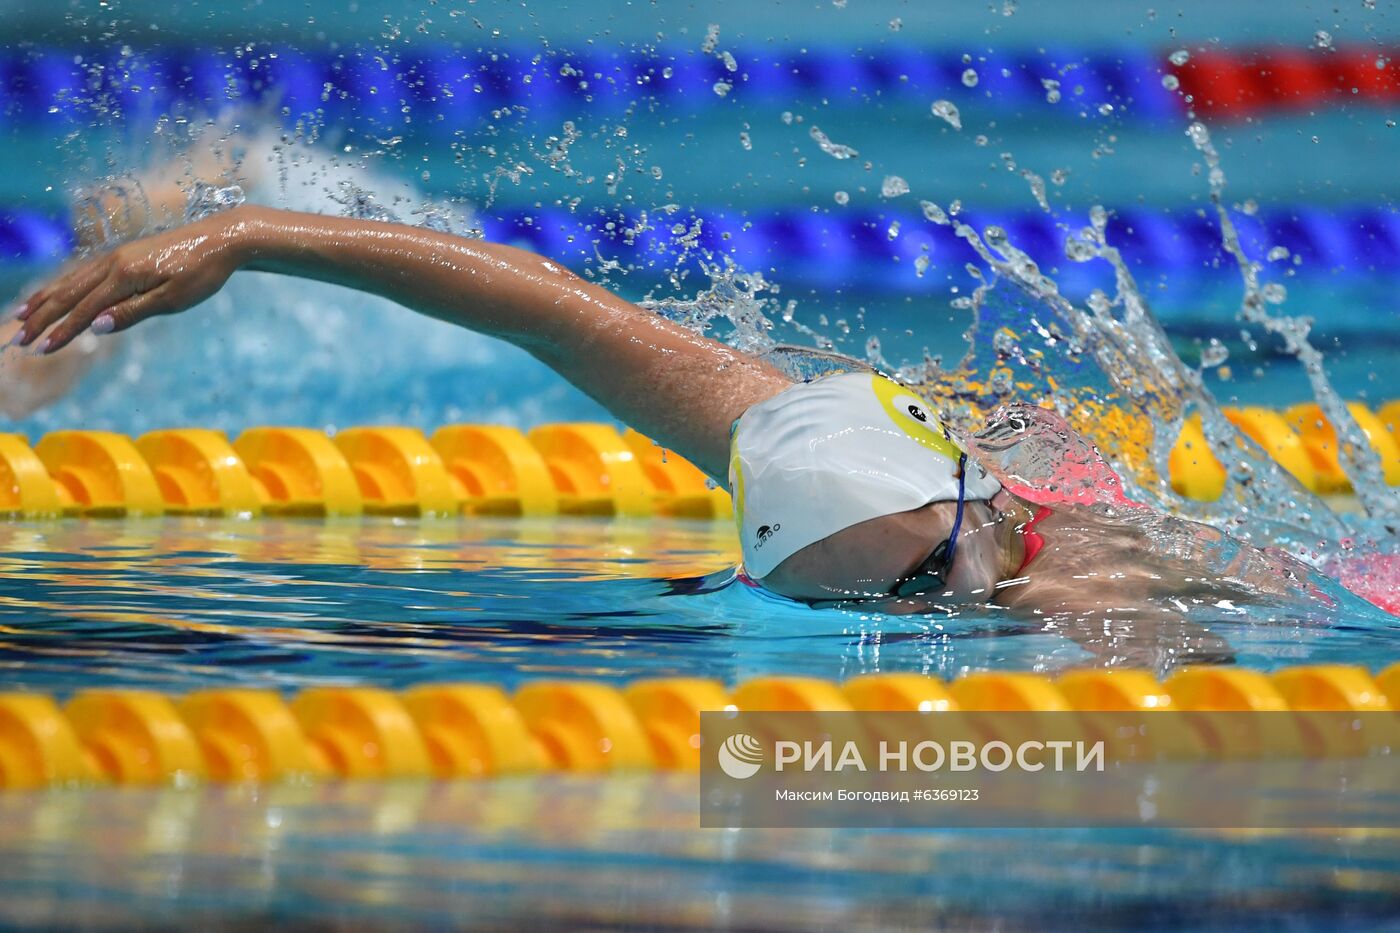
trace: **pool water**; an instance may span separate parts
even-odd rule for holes
[[[255,686],[286,690],[324,684],[368,684],[397,688],[430,681],[495,682],[511,688],[531,678],[586,677],[621,683],[648,676],[701,676],[732,683],[764,674],[799,674],[838,680],[865,673],[918,672],[951,679],[974,670],[1054,671],[1103,664],[1132,667],[1139,655],[1190,663],[1205,636],[1229,645],[1198,660],[1268,669],[1296,663],[1346,663],[1378,669],[1400,658],[1400,621],[1318,575],[1324,598],[1281,605],[1195,608],[1189,624],[1113,641],[1110,649],[1074,629],[1010,616],[996,606],[945,616],[886,616],[851,610],[814,610],[729,583],[738,554],[729,522],[464,521],[372,519],[353,521],[167,519],[150,521],[0,525],[0,665],[7,686],[64,694],[88,686],[148,687],[177,692],[212,686]]]
[[[1400,868],[1400,840],[1390,833],[1179,833],[1160,831],[1009,831],[700,830],[694,775],[554,776],[489,780],[72,791],[0,794],[0,926],[187,924],[204,918],[220,927],[305,922],[382,927],[469,923],[485,930],[541,923],[573,928],[904,929],[1116,927],[1373,929],[1392,914]],[[537,678],[584,677],[619,683],[646,676],[709,676],[731,683],[768,672],[843,678],[873,672],[916,671],[949,678],[978,669],[1058,671],[1090,658],[1072,640],[985,612],[943,620],[878,618],[784,605],[724,582],[736,557],[731,527],[717,522],[349,521],[167,519],[0,525],[0,678],[7,687],[67,695],[82,686],[125,686],[180,692],[212,686],[296,689],[327,683],[400,687],[435,681],[485,681],[510,687]],[[1378,667],[1397,658],[1394,618],[1352,600],[1327,617],[1210,621],[1251,668],[1334,661]]]
[[[1344,834],[1175,833],[1132,831],[1015,831],[697,830],[694,777],[671,775],[600,778],[569,776],[432,784],[410,782],[192,790],[135,789],[0,795],[0,924],[18,926],[266,928],[275,923],[346,929],[456,928],[516,930],[528,925],[550,929],[983,930],[1157,929],[1378,931],[1393,923],[1400,844],[1393,834],[1356,831]]]
[[[281,55],[379,48],[385,56],[542,57],[547,68],[658,46],[693,67],[710,23],[721,25],[718,50],[831,63],[838,86],[851,66],[921,53],[978,56],[982,84],[943,90],[962,106],[962,132],[929,115],[933,92],[848,93],[819,74],[782,92],[682,95],[531,98],[466,123],[388,107],[386,95],[333,104],[311,155],[316,171],[348,172],[354,190],[300,182],[260,193],[270,203],[342,213],[364,194],[412,219],[428,199],[489,219],[534,215],[588,221],[672,206],[764,230],[789,222],[797,234],[733,252],[749,272],[763,272],[772,338],[865,357],[872,337],[894,364],[964,353],[972,250],[937,248],[927,276],[913,274],[922,198],[961,206],[979,230],[1006,218],[1081,226],[1091,206],[1188,220],[1207,203],[1207,182],[1183,112],[1152,116],[1064,73],[1064,101],[1051,105],[1040,86],[1011,100],[984,59],[1092,61],[1274,45],[1297,51],[1324,25],[1347,47],[1394,46],[1397,26],[1372,4],[1329,16],[1301,5],[1180,0],[1168,11],[1036,2],[919,6],[883,0],[790,6],[733,0],[644,8],[627,0],[475,6],[468,13],[386,0],[167,4],[130,0],[82,11],[31,4],[7,14],[0,72],[0,213],[34,212],[60,232],[77,182],[143,168],[205,114],[47,108],[21,95],[29,62],[240,59],[243,77]],[[545,776],[494,780],[0,793],[0,926],[356,927],[862,929],[1223,928],[1367,930],[1394,926],[1400,886],[1400,840],[1392,834],[1121,831],[700,831],[691,776]],[[711,677],[730,684],[758,675],[916,672],[951,679],[975,670],[1057,671],[1170,657],[1263,669],[1332,662],[1379,669],[1400,659],[1399,619],[1316,576],[1317,598],[1288,604],[1196,607],[1182,626],[1107,637],[981,610],[950,617],[891,617],[793,606],[733,583],[736,545],[728,522],[170,520],[0,523],[0,688],[67,696],[84,687],[201,688],[490,682],[509,688],[539,678]],[[92,364],[56,404],[0,425],[31,436],[69,427],[139,433],[168,427],[411,425],[607,420],[599,406],[522,352],[334,286],[242,273],[199,310],[87,348]],[[1392,209],[1395,100],[1320,105],[1210,121],[1238,216],[1255,199],[1268,217],[1349,218]],[[1230,358],[1201,377],[1220,402],[1278,407],[1312,399],[1300,364],[1239,323],[1240,279],[1203,215],[1186,260],[1133,267],[1175,351],[1191,367],[1217,339]],[[1347,264],[1268,262],[1266,278],[1288,285],[1287,313],[1308,315],[1337,392],[1376,405],[1400,396],[1396,255]],[[608,274],[615,237],[560,248],[629,299],[690,296],[709,283],[669,254]],[[1075,301],[1114,282],[1105,263],[1067,263],[1060,238],[1034,242],[1034,259]],[[1370,593],[1400,577],[1393,552],[1355,560],[1329,544],[1329,572]],[[0,301],[50,271],[58,256],[0,260]],[[577,177],[544,163],[567,118],[584,135],[568,154]],[[293,130],[263,102],[240,116],[252,134]],[[817,124],[862,157],[833,160],[812,141]],[[1045,176],[1053,215],[1042,217],[1020,168]],[[0,350],[0,393],[12,386],[19,354]],[[514,231],[527,246],[561,239],[541,224]],[[848,232],[853,216],[871,220],[859,237],[813,234],[824,223]],[[911,193],[885,197],[881,181],[897,174]]]

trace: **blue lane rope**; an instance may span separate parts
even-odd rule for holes
[[[1167,57],[1137,48],[1059,49],[998,52],[885,44],[867,53],[839,45],[805,48],[726,46],[737,68],[731,72],[723,58],[688,46],[552,53],[542,58],[537,48],[462,50],[424,46],[407,49],[354,48],[336,52],[259,44],[241,54],[182,48],[139,49],[126,56],[113,49],[40,48],[0,51],[0,123],[99,119],[116,107],[127,113],[218,107],[234,102],[259,103],[275,99],[292,117],[321,110],[326,117],[430,125],[439,117],[449,130],[460,129],[462,120],[484,120],[501,107],[518,105],[551,114],[576,110],[580,103],[622,109],[638,98],[655,96],[678,108],[715,108],[735,103],[789,104],[818,94],[834,106],[904,101],[925,108],[937,96],[966,105],[974,101],[1002,111],[1036,111],[1048,117],[1098,117],[1101,104],[1112,103],[1115,113],[1150,120],[1178,117],[1185,110],[1179,96],[1161,86]],[[1059,81],[1063,88],[1058,105],[1047,104],[1044,80]],[[965,87],[961,75],[970,67],[979,74],[976,87]],[[714,93],[721,80],[732,86],[724,96]]]
[[[930,223],[918,211],[832,207],[821,214],[797,208],[740,216],[711,211],[685,215],[685,229],[700,221],[699,246],[713,254],[728,255],[747,270],[776,270],[787,280],[820,286],[862,288],[901,294],[928,293],[978,258],[948,227]],[[1309,206],[1262,209],[1251,215],[1233,214],[1247,253],[1261,262],[1275,246],[1288,249],[1288,265],[1298,273],[1370,275],[1400,271],[1400,214],[1382,207],[1364,206],[1328,210]],[[681,250],[671,233],[654,228],[630,239],[622,231],[638,227],[640,217],[617,212],[589,213],[534,207],[496,212],[477,219],[487,240],[515,243],[579,268],[598,254],[633,266],[640,275],[663,273],[675,267]],[[1223,261],[1216,224],[1193,211],[1168,212],[1131,208],[1114,213],[1109,225],[1109,238],[1140,273],[1236,277],[1232,264]],[[1011,240],[1061,277],[1074,278],[1077,265],[1063,258],[1064,226],[1076,231],[1087,223],[1087,217],[1052,218],[1041,212],[971,212],[959,217],[980,232],[993,223],[1005,229]],[[66,221],[31,209],[0,209],[0,266],[52,260],[69,252],[74,242]],[[889,229],[897,221],[900,233],[891,239]]]

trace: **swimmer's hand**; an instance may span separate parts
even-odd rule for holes
[[[11,343],[23,346],[35,345],[38,352],[48,354],[63,348],[88,328],[98,335],[122,331],[149,317],[180,312],[215,294],[248,256],[248,241],[244,234],[244,214],[232,211],[124,245],[70,266],[21,305],[16,317],[23,322]]]

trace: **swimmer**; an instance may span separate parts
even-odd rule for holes
[[[1228,659],[1226,643],[1186,616],[1193,606],[1228,606],[1308,593],[1304,565],[1260,551],[1208,527],[1141,508],[1041,507],[1004,489],[915,392],[875,372],[848,372],[797,383],[777,368],[626,301],[547,259],[516,248],[387,223],[241,206],[77,262],[22,302],[14,343],[51,355],[85,334],[120,334],[151,317],[182,312],[218,292],[235,270],[261,270],[334,283],[383,296],[431,317],[508,341],[535,355],[622,420],[688,459],[732,490],[743,553],[742,579],[773,594],[819,606],[833,604],[897,614],[950,610],[968,604],[993,604],[1073,639],[1108,663],[1144,663],[1163,668],[1188,655],[1192,661]]]

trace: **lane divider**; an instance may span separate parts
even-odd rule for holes
[[[1400,98],[1400,72],[1393,51],[1352,46],[1347,48],[1308,51],[1286,48],[1240,49],[1192,52],[1188,60],[1171,68],[1180,83],[1180,89],[1198,113],[1216,118],[1239,119],[1269,111],[1311,110],[1331,99],[1337,101],[1364,101],[1382,103]]]
[[[699,768],[701,711],[1073,712],[1092,730],[1096,713],[1168,710],[1191,712],[1400,712],[1400,663],[1374,676],[1361,666],[1317,665],[1286,668],[1273,673],[1218,667],[1187,668],[1161,682],[1144,670],[1075,670],[1055,677],[1022,672],[968,674],[951,683],[917,674],[869,674],[838,683],[807,677],[763,676],[727,689],[717,681],[693,678],[642,679],[623,688],[590,681],[529,682],[512,694],[484,684],[428,684],[400,693],[369,687],[321,687],[305,690],[288,701],[270,690],[214,688],[179,697],[134,688],[81,690],[63,706],[45,694],[0,692],[0,789],[26,789],[76,784],[146,785],[200,781],[238,783],[306,779],[472,778],[549,771],[600,773],[661,770],[695,771]],[[1196,754],[1241,755],[1279,737],[1243,720],[1239,730],[1225,735],[1188,727],[1169,740]],[[1311,757],[1364,753],[1360,745],[1310,738],[1304,714],[1284,740]]]
[[[699,519],[729,519],[731,508],[728,493],[713,486],[699,468],[634,431],[623,434],[603,423],[541,425],[527,434],[510,427],[458,425],[441,428],[429,439],[413,427],[365,427],[343,430],[334,437],[306,428],[257,427],[245,431],[232,445],[221,432],[202,429],[158,430],[135,440],[109,432],[65,431],[48,434],[32,449],[21,435],[0,434],[0,514],[31,520],[60,516],[117,517],[169,514],[353,516],[363,514],[423,516],[483,515],[528,516],[566,515],[637,518],[659,515]]]
[[[429,516],[477,515],[532,516],[564,515],[639,518],[655,515],[700,519],[728,519],[731,498],[689,462],[630,429],[623,433],[604,423],[545,424],[526,434],[510,427],[459,425],[439,428],[430,439],[411,427],[349,428],[334,437],[306,428],[257,427],[247,430],[231,445],[222,433],[204,429],[156,430],[134,441],[109,432],[63,431],[47,434],[32,450],[21,435],[0,434],[0,514],[32,520],[59,516],[118,517],[167,514],[352,516],[362,514]],[[1339,465],[1335,432],[1316,405],[1298,405],[1282,414],[1263,408],[1224,409],[1227,417],[1312,492],[1327,494],[1351,491]],[[1172,487],[1181,495],[1204,501],[1220,497],[1227,473],[1210,452],[1197,417],[1187,419],[1169,457]],[[1348,406],[1381,461],[1387,483],[1400,486],[1400,400],[1373,412],[1357,402]]]
[[[1351,493],[1351,486],[1339,464],[1335,430],[1317,404],[1294,405],[1281,414],[1265,408],[1224,408],[1223,413],[1240,431],[1259,446],[1310,491],[1321,494]],[[1192,499],[1208,501],[1220,498],[1226,482],[1226,471],[1212,453],[1206,441],[1198,415],[1187,419],[1169,457],[1170,482],[1177,493]],[[1400,401],[1387,403],[1376,414],[1358,402],[1347,405],[1373,450],[1379,455],[1386,483],[1400,487]]]
[[[363,500],[356,476],[339,448],[322,432],[306,428],[255,427],[244,432],[233,446],[252,475],[260,509],[266,514],[342,516],[359,515],[363,509]]]
[[[689,212],[684,235],[654,230],[641,237],[633,232],[648,226],[642,213],[611,208],[574,212],[556,208],[500,209],[477,216],[481,236],[490,241],[522,246],[580,271],[602,256],[640,270],[693,269],[703,256],[727,256],[748,270],[778,269],[785,280],[886,294],[927,296],[934,285],[963,274],[966,263],[980,261],[951,225],[931,223],[912,200],[872,204],[858,202],[815,210],[776,209],[739,215],[716,209]],[[1289,274],[1350,274],[1369,278],[1400,268],[1400,214],[1384,205],[1367,204],[1331,207],[1294,204],[1230,214],[1246,252],[1259,261],[1280,247],[1289,256]],[[1196,213],[1121,206],[1111,212],[1106,233],[1134,269],[1144,274],[1221,278],[1233,274],[1231,263],[1221,263],[1219,224]],[[965,209],[958,218],[980,231],[999,226],[1013,244],[1048,264],[1064,252],[1065,232],[1089,225],[1087,213]],[[0,261],[25,263],[62,258],[74,248],[70,219],[26,209],[0,208]],[[1067,293],[1087,292],[1100,275],[1096,266],[1061,263],[1056,278]]]
[[[581,108],[616,112],[641,100],[662,100],[685,111],[717,110],[744,101],[786,106],[814,94],[836,106],[901,102],[926,109],[929,100],[942,96],[999,110],[1036,111],[1048,117],[1103,118],[1113,112],[1156,121],[1183,113],[1181,98],[1162,87],[1168,56],[1136,48],[1003,51],[894,45],[859,55],[844,47],[784,48],[725,42],[722,56],[667,43],[616,51],[589,49],[548,51],[522,47],[472,51],[429,45],[413,49],[358,46],[335,50],[250,44],[233,56],[217,50],[161,46],[131,49],[39,47],[0,54],[0,123],[51,125],[87,122],[96,115],[212,111],[238,104],[276,104],[291,122],[308,116],[339,125],[411,126],[433,134],[487,120],[502,107],[527,107],[533,113],[575,116]],[[1064,80],[1067,93],[1050,104],[1043,81]],[[962,76],[971,65],[981,78],[975,90],[966,86]]]
[[[506,107],[527,106],[533,112],[574,114],[580,106],[615,110],[641,99],[661,99],[688,110],[719,109],[739,101],[784,104],[815,94],[837,106],[889,102],[922,103],[933,95],[1022,115],[1105,117],[1110,113],[1153,122],[1183,115],[1187,102],[1200,114],[1237,119],[1273,110],[1312,109],[1332,99],[1383,104],[1400,96],[1396,50],[1360,44],[1319,50],[1273,47],[1193,51],[1179,66],[1169,61],[1169,53],[1130,48],[1003,50],[883,44],[867,55],[842,47],[776,48],[724,42],[723,57],[669,44],[626,50],[559,50],[542,59],[535,48],[492,48],[489,53],[439,47],[378,49],[364,45],[340,50],[250,44],[235,56],[214,50],[161,46],[133,49],[36,47],[0,54],[0,114],[6,122],[40,125],[89,120],[99,104],[124,113],[219,109],[234,103],[277,103],[293,121],[314,113],[323,120],[391,125],[462,126]],[[1066,93],[1048,101],[1045,80],[1063,81]],[[1180,94],[1163,87],[1166,73],[1177,76]],[[966,86],[962,76],[970,68],[980,77],[974,89]]]

